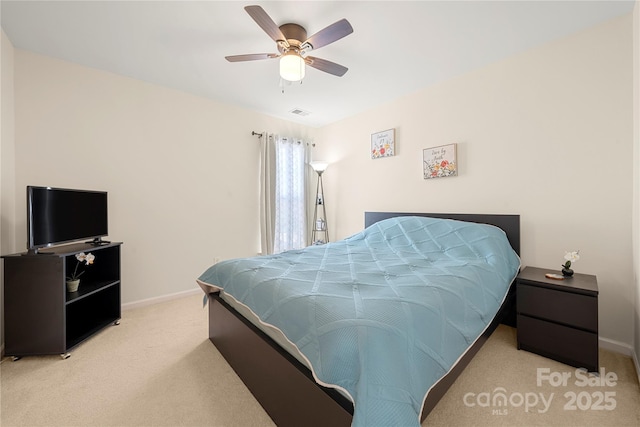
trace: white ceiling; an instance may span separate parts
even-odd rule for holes
[[[1,26],[15,47],[173,88],[311,126],[322,126],[525,50],[633,11],[632,1],[295,1],[11,1],[1,0]],[[308,67],[303,83],[284,86],[283,94],[276,59],[231,64],[223,58],[228,55],[277,52],[276,45],[242,8],[250,4],[260,4],[277,25],[292,22],[302,25],[310,35],[344,17],[354,27],[354,33],[332,44],[314,51],[312,55],[347,66],[349,70],[344,77],[336,77]],[[293,115],[290,111],[297,108],[311,113],[305,117]]]

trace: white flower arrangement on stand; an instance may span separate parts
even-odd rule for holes
[[[78,288],[80,281],[80,277],[85,271],[85,270],[78,272],[78,268],[84,261],[88,267],[88,265],[92,265],[95,259],[94,255],[90,253],[86,254],[82,252],[75,255],[77,262],[74,271],[71,276],[67,276],[67,292],[76,292]]]

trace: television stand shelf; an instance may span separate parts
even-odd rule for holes
[[[34,355],[59,354],[64,358],[70,357],[69,351],[110,324],[119,324],[121,313],[121,272],[120,263],[121,241],[107,244],[95,245],[88,243],[79,243],[43,249],[36,255],[15,254],[2,257],[4,261],[5,354],[16,360],[24,356]],[[82,252],[95,254],[95,262],[89,266],[84,265],[78,292],[67,292],[65,279],[75,269],[77,261],[75,255]]]

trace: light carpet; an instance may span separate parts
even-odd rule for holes
[[[202,308],[200,295],[194,295],[141,308],[123,311],[121,324],[107,328],[72,351],[71,357],[64,361],[58,356],[27,357],[15,362],[6,357],[0,366],[0,425],[5,426],[270,426],[274,424],[208,339],[207,310]],[[569,366],[517,349],[514,329],[501,325],[425,421],[422,426],[580,426],[587,425],[610,426],[640,426],[640,393],[636,374],[630,358],[601,350],[600,356],[605,375],[584,377]]]

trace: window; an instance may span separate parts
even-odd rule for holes
[[[261,168],[261,231],[262,253],[266,254],[277,253],[306,246],[306,144],[302,141],[294,138],[282,137],[275,135],[269,135],[265,138],[261,138],[262,145]]]

